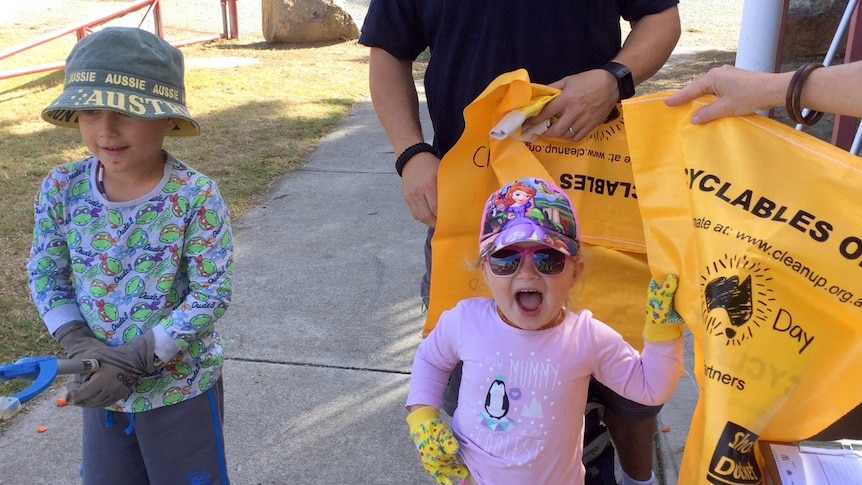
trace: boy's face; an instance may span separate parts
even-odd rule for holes
[[[175,127],[176,121],[170,118],[153,120],[136,118],[108,110],[80,110],[78,114],[78,126],[84,143],[92,154],[101,161],[107,173],[116,174],[128,173],[133,174],[137,171],[163,165],[162,145],[166,133]]]
[[[514,274],[507,276],[498,276],[492,272],[488,258],[483,259],[483,273],[493,297],[500,310],[509,320],[520,328],[528,330],[536,330],[555,320],[559,316],[560,308],[565,305],[569,291],[573,286],[582,267],[582,261],[565,256],[565,266],[558,275],[549,275],[539,272],[534,264],[532,254],[521,254],[521,260]],[[545,246],[534,243],[520,243],[505,247],[503,250],[520,248],[529,250],[540,249],[549,249]]]

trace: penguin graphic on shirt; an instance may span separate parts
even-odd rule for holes
[[[485,404],[485,409],[489,417],[500,420],[507,415],[509,411],[509,399],[506,392],[506,386],[501,375],[493,381],[486,395]]]

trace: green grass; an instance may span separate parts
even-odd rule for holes
[[[203,127],[201,137],[166,139],[165,148],[180,159],[216,179],[235,219],[255,205],[273,180],[298,167],[323,136],[342,120],[352,104],[367,97],[367,48],[351,43],[295,47],[233,41],[220,41],[181,47],[187,60],[207,58],[257,58],[256,64],[234,67],[189,67],[186,72],[187,106]],[[62,91],[62,70],[0,80],[0,254],[0,364],[35,355],[61,355],[62,349],[50,338],[30,300],[25,269],[33,224],[32,200],[41,181],[52,166],[87,156],[76,130],[57,128],[39,119],[41,110]],[[0,62],[0,71],[64,59],[71,43],[55,42]],[[0,31],[0,46],[12,46],[28,39],[27,35]],[[16,392],[23,383],[16,381],[0,385],[0,395]]]

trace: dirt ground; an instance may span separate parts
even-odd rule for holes
[[[734,62],[739,35],[743,2],[739,0],[687,0],[679,4],[682,32],[676,53],[658,74],[637,88],[640,94],[681,87],[713,67]],[[26,33],[28,38],[35,38],[60,28],[100,17],[129,5],[131,1],[101,0],[28,0],[5,5],[0,22],[2,28]],[[222,9],[219,0],[161,0],[162,25],[167,39],[176,42],[221,33],[223,29]],[[236,0],[240,43],[263,43],[261,15],[263,2],[279,0]],[[147,9],[142,9],[114,22],[112,24],[138,26],[153,30],[152,15],[147,15]],[[337,0],[337,4],[343,7],[361,27],[369,0]],[[804,131],[827,141],[831,138],[833,117],[827,114],[818,124]],[[815,58],[784,59],[781,70],[790,70],[807,61],[822,61],[823,57]],[[773,117],[789,125],[784,109],[774,110]],[[10,46],[0,44],[0,52]],[[0,72],[4,68],[0,60]]]

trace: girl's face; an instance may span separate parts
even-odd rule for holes
[[[521,261],[513,275],[505,276],[498,276],[491,271],[488,257],[483,260],[483,272],[491,293],[499,309],[511,323],[524,330],[536,330],[556,320],[560,314],[560,310],[565,304],[570,290],[573,286],[584,264],[576,258],[566,257],[563,270],[558,275],[549,275],[538,272],[531,254],[521,254]],[[545,246],[534,243],[518,243],[504,249],[550,249]]]
[[[167,132],[176,125],[176,121],[170,118],[153,120],[136,118],[108,110],[80,110],[78,114],[78,126],[84,143],[92,154],[102,162],[106,175],[126,175],[133,176],[161,169],[165,163],[162,148],[163,140]]]

